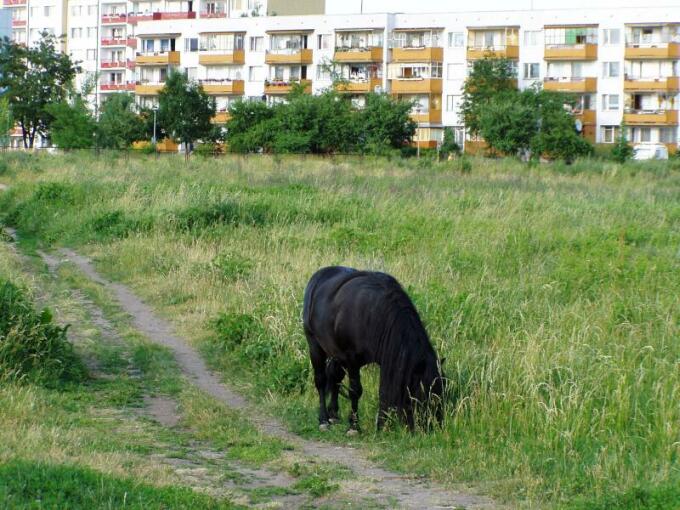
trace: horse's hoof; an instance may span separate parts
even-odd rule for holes
[[[328,423],[324,423],[319,425],[319,429],[321,432],[325,432],[329,430],[329,425]]]
[[[337,418],[329,418],[329,422],[332,426],[333,425],[340,423],[341,420]]]
[[[347,432],[346,434],[348,437],[352,437],[358,435],[359,433],[359,431],[358,430],[354,428],[350,428]]]

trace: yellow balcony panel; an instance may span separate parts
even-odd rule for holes
[[[668,150],[669,154],[673,155],[677,153],[678,149],[678,145],[674,143],[667,143],[665,144]]]
[[[231,80],[233,81],[215,82],[206,81],[200,83],[207,94],[214,95],[239,95],[243,94],[245,89],[243,80]]]
[[[597,78],[575,78],[567,80],[556,80],[546,79],[544,82],[544,90],[557,92],[578,93],[592,93],[597,92]]]
[[[341,63],[350,63],[373,62],[378,63],[383,61],[383,47],[370,47],[372,48],[358,49],[336,50],[334,57],[334,61]]]
[[[394,94],[420,94],[424,93],[429,94],[442,94],[442,78],[430,79],[424,79],[398,78],[391,80],[391,92]]]
[[[638,79],[634,80],[630,79],[626,79],[624,83],[624,90],[627,92],[646,91],[657,92],[676,92],[680,91],[680,77],[667,77],[669,78],[653,79]]]
[[[137,55],[136,60],[136,65],[179,65],[180,61],[180,52],[176,51],[167,52],[143,55]]]
[[[596,110],[584,110],[580,111],[574,112],[574,116],[581,121],[584,126],[589,125],[596,125],[597,123],[596,118],[597,120],[597,115]]]
[[[136,84],[135,89],[135,93],[138,95],[157,95],[163,88],[165,84]]]
[[[443,48],[439,47],[430,47],[428,48],[392,48],[392,61],[405,63],[412,62],[443,62]]]
[[[295,83],[299,83],[303,85],[306,93],[311,93],[312,85],[311,80],[301,80],[298,82],[265,82],[265,89],[264,87],[265,94],[272,95],[284,95],[290,93]]]
[[[374,78],[372,79],[360,82],[341,82],[336,85],[336,90],[342,93],[359,94],[363,94],[376,91],[376,87],[382,87],[382,79],[378,78]]]
[[[234,50],[233,52],[215,53],[199,53],[199,64],[205,66],[218,65],[241,64],[245,64],[245,54],[244,50]]]
[[[468,46],[467,51],[467,60],[477,60],[485,58],[504,58],[513,60],[517,60],[519,57],[519,46],[515,45],[507,45],[509,46],[494,48],[485,48]]]
[[[224,124],[229,121],[231,117],[229,113],[230,112],[217,112],[213,118],[212,119],[212,123],[217,124]]]
[[[569,61],[592,60],[597,60],[598,56],[598,48],[597,44],[580,44],[576,45],[566,45],[546,46],[544,56],[545,60],[552,61]]]
[[[313,64],[313,50],[309,49],[302,49],[300,50],[291,52],[289,51],[279,53],[275,51],[267,51],[265,58],[265,63],[270,65],[283,64]]]
[[[638,46],[630,45],[625,48],[625,59],[629,59],[633,60],[638,59],[676,59],[680,58],[680,43],[670,43],[666,44],[661,44],[657,46]]]
[[[624,123],[628,125],[678,125],[678,110],[664,110],[666,111],[648,112],[644,111],[640,112],[630,112],[624,113]]]
[[[411,114],[411,118],[414,122],[421,123],[425,123],[440,124],[442,121],[442,110],[438,109],[432,109],[426,113],[415,114]]]

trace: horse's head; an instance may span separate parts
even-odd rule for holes
[[[441,367],[442,362],[438,361],[434,355],[418,362],[414,368],[409,387],[410,387],[411,396],[415,401],[418,407],[435,418],[437,422],[441,423],[443,419],[443,401],[445,385],[445,381]]]

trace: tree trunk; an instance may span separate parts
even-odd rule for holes
[[[27,131],[23,122],[21,122],[20,125],[21,125],[22,133],[22,139],[25,150],[26,149],[28,148],[28,144],[27,135],[28,137]]]

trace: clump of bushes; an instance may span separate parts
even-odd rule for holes
[[[22,289],[7,280],[0,279],[0,380],[27,380],[50,386],[65,382],[81,380],[85,375],[84,367],[67,338],[67,327],[61,327],[53,323],[52,313],[47,309],[37,311]]]

